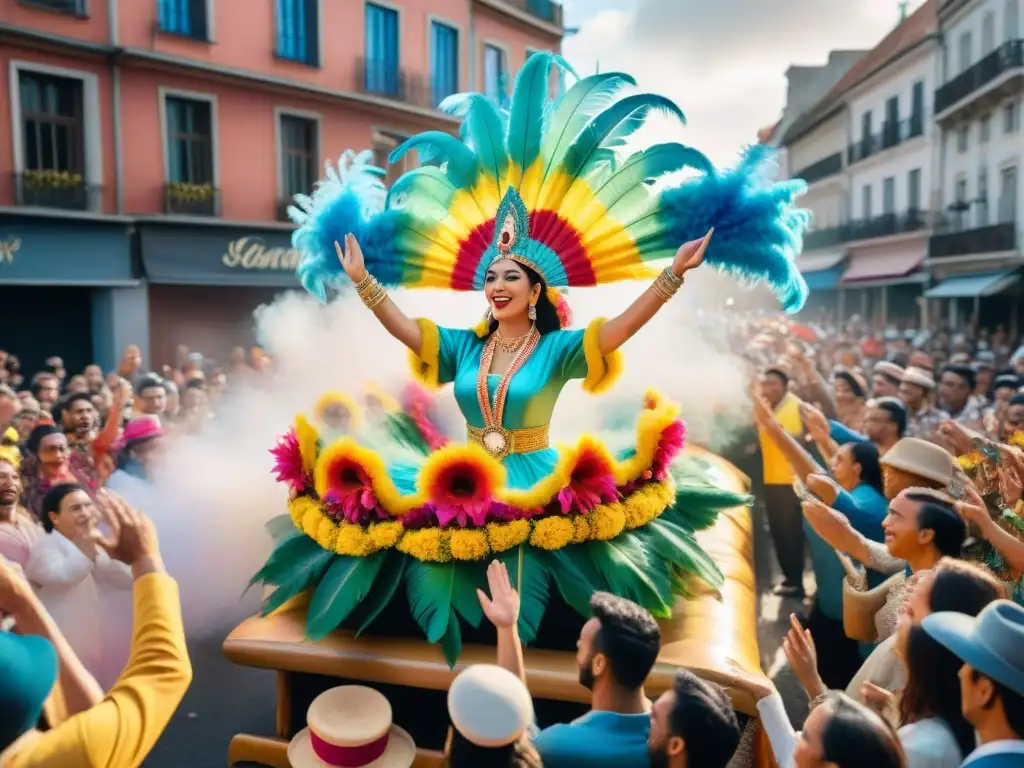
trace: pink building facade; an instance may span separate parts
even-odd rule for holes
[[[50,321],[20,353],[27,367],[46,354],[64,353],[71,368],[95,359],[109,368],[124,345],[135,342],[150,352],[153,368],[170,361],[178,343],[220,360],[231,345],[251,343],[251,311],[281,291],[296,288],[285,209],[293,194],[308,192],[326,161],[347,149],[374,149],[380,162],[405,138],[423,130],[457,131],[458,123],[435,108],[446,95],[475,89],[500,100],[509,92],[516,72],[533,51],[559,49],[563,32],[560,6],[546,0],[25,0],[0,0],[0,127],[0,183],[0,314],[9,322],[46,303]],[[417,160],[410,158],[388,172],[392,178]]]

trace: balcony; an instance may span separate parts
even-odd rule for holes
[[[539,21],[563,29],[563,8],[561,3],[550,0],[480,0],[481,3],[498,10],[504,7],[532,17]]]
[[[955,230],[956,219],[950,219],[945,222],[938,232],[931,237],[929,243],[929,257],[934,259],[970,255],[1015,251],[1017,247],[1017,222],[1009,222],[963,230]]]
[[[1024,41],[1019,39],[1007,42],[938,89],[935,94],[935,114],[944,112],[1000,78],[1005,74],[1014,70],[1021,70],[1020,74],[1024,77]]]
[[[843,225],[824,229],[812,230],[806,233],[803,240],[804,250],[807,251],[837,246],[846,242],[849,238],[850,230],[848,225]]]
[[[910,210],[902,214],[885,214],[867,219],[856,220],[849,224],[848,241],[873,239],[915,232],[927,228],[928,224],[928,216],[926,211]]]
[[[13,175],[15,197],[17,205],[79,211],[91,211],[100,209],[102,201],[102,186],[86,184],[81,174],[55,170],[30,170],[20,174]]]
[[[86,16],[85,5],[85,0],[19,0],[20,4],[29,7],[35,8],[82,17]]]
[[[886,122],[879,132],[861,138],[860,140],[849,145],[848,152],[848,162],[852,164],[866,159],[883,151],[897,146],[912,139],[923,136],[925,123],[923,114],[919,113],[905,119],[892,122]]]
[[[357,62],[356,75],[356,90],[363,94],[377,96],[421,107],[430,107],[430,89],[424,77],[409,73],[386,60],[359,58]]]
[[[220,216],[220,202],[219,189],[207,183],[173,182],[164,185],[164,210],[167,215],[203,216]]]
[[[808,185],[826,178],[840,174],[842,171],[842,153],[838,152],[806,167],[794,175],[794,178],[798,178],[804,180]]]

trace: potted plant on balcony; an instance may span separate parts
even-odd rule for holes
[[[81,208],[85,205],[83,177],[80,173],[56,169],[30,169],[23,172],[21,190],[22,204],[52,207]]]
[[[82,174],[54,169],[35,169],[25,171],[23,175],[25,187],[29,189],[65,189],[78,187],[82,185],[83,179]]]
[[[167,185],[168,207],[174,210],[186,209],[191,210],[208,210],[212,209],[216,191],[210,183],[172,182]]]

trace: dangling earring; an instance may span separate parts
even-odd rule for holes
[[[537,312],[535,304],[530,304],[528,311],[528,318],[531,322],[535,322],[537,318]]]
[[[492,321],[493,317],[492,312],[489,306],[485,311],[483,318],[484,323],[489,326]]]

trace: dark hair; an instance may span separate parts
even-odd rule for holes
[[[867,406],[881,409],[887,413],[891,422],[895,424],[897,431],[897,437],[902,438],[905,433],[907,425],[907,410],[905,405],[902,401],[895,397],[883,397],[870,400]]]
[[[535,322],[538,332],[543,335],[561,329],[561,323],[555,307],[547,296],[547,285],[543,278],[534,270],[516,261],[517,266],[525,272],[531,288],[540,284],[540,296],[535,306],[537,317]],[[498,326],[497,320],[491,319],[488,335],[494,333]]]
[[[976,683],[983,677],[989,680],[994,690],[994,697],[1001,700],[1002,705],[1007,723],[1012,731],[1020,738],[1024,737],[1024,696],[1013,691],[1001,683],[988,676],[983,674],[972,668],[971,672],[972,680]]]
[[[188,380],[185,384],[185,389],[198,389],[205,390],[206,386],[205,380],[198,378],[194,378]]]
[[[740,728],[730,699],[720,687],[704,681],[686,669],[679,669],[676,674],[673,685],[675,704],[669,716],[670,733],[685,740],[688,764],[705,768],[725,768],[735,753],[740,740]]]
[[[38,424],[32,431],[26,441],[26,448],[29,453],[33,455],[38,454],[41,442],[46,437],[53,434],[60,434],[61,430],[56,426],[52,424]]]
[[[47,492],[42,501],[40,513],[41,522],[44,528],[48,532],[52,532],[54,526],[49,514],[59,514],[61,505],[63,501],[67,496],[76,491],[85,491],[84,487],[80,485],[71,483],[62,483],[54,486]]]
[[[992,396],[999,389],[1005,388],[1012,389],[1016,392],[1019,388],[1021,383],[1019,377],[1014,374],[1000,374],[994,378],[991,385],[989,394]]]
[[[863,387],[849,371],[839,371],[834,373],[834,379],[841,379],[846,382],[853,392],[855,396],[861,398],[865,397],[865,392]]]
[[[590,607],[593,615],[601,625],[595,640],[596,651],[607,656],[612,676],[619,685],[630,690],[640,689],[655,663],[660,647],[660,630],[656,621],[646,609],[631,601],[605,592],[596,592],[591,596]]]
[[[457,729],[453,727],[447,765],[451,768],[542,768],[541,758],[535,747],[525,736],[513,744],[502,747],[482,747],[467,740]]]
[[[877,714],[842,694],[830,697],[822,706],[830,709],[830,716],[821,732],[822,760],[836,764],[840,768],[905,768],[905,762],[900,742],[890,726]]]
[[[976,617],[990,602],[1007,597],[1005,587],[988,570],[962,560],[944,557],[935,567],[929,595],[929,608],[931,612],[956,612]]]
[[[87,402],[91,405],[93,405],[92,398],[92,393],[74,393],[67,396],[60,401],[59,410],[60,415],[63,416],[65,412],[69,411],[72,405],[78,401],[83,401]]]
[[[1008,404],[1011,405],[1024,405],[1024,393],[1019,393],[1012,396]]]
[[[783,369],[776,367],[769,367],[764,371],[764,375],[773,375],[779,378],[785,389],[789,386],[790,379],[788,374]]]
[[[855,463],[861,467],[860,482],[876,490],[879,494],[883,494],[883,481],[880,460],[880,456],[877,446],[869,442],[855,442],[850,444],[851,454]]]
[[[145,389],[158,387],[162,389],[166,392],[166,388],[164,380],[160,377],[154,374],[148,374],[139,381],[136,391],[141,394]]]
[[[29,389],[33,397],[37,398],[46,383],[59,387],[55,374],[49,373],[37,374],[32,381]]]
[[[909,628],[907,646],[903,655],[907,673],[907,681],[900,699],[900,719],[902,726],[928,718],[938,718],[945,722],[955,737],[962,755],[967,756],[975,747],[975,734],[973,726],[966,720],[961,710],[961,694],[958,673],[964,662],[947,648],[931,637],[923,627],[916,625]]]
[[[948,364],[942,370],[940,376],[950,372],[964,380],[968,388],[973,391],[976,386],[976,376],[975,372],[969,365],[961,364]]]
[[[951,504],[945,502],[929,494],[911,492],[906,494],[906,498],[921,504],[917,516],[917,530],[930,530],[934,532],[933,544],[942,556],[960,559],[961,551],[967,536],[967,526]]]

